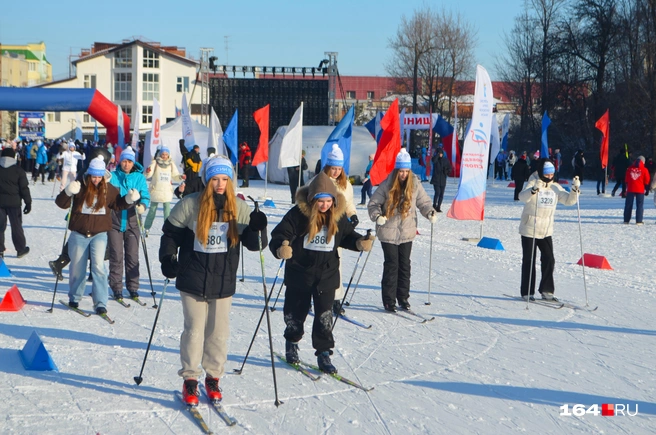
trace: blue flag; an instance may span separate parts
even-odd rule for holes
[[[232,118],[224,132],[223,139],[229,154],[228,158],[229,157],[233,165],[236,165],[238,160],[238,109],[236,109],[234,114]]]
[[[93,137],[94,142],[98,143],[99,139],[97,123],[96,121],[95,123]]]
[[[382,129],[380,126],[380,121],[382,120],[383,114],[382,112],[378,112],[375,117],[371,119],[368,123],[364,125],[378,144],[379,141],[382,134]]]
[[[454,127],[445,120],[442,116],[438,114],[435,123],[433,127],[433,131],[438,134],[442,139],[454,133]]]
[[[540,158],[549,158],[548,143],[547,134],[547,130],[551,122],[550,118],[548,116],[546,110],[542,119],[541,149],[540,152]]]
[[[323,168],[334,143],[337,143],[343,154],[344,160],[344,164],[343,169],[345,174],[349,174],[350,164],[352,130],[354,119],[354,105],[349,110],[331,133],[323,147],[321,153],[322,168]]]

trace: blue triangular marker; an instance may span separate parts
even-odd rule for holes
[[[479,242],[477,245],[478,247],[495,250],[504,250],[504,249],[501,243],[498,239],[483,237]]]
[[[12,276],[11,272],[8,268],[4,261],[5,260],[0,259],[0,277],[10,277]]]
[[[19,351],[20,358],[26,370],[51,371],[58,371],[58,369],[44,345],[41,339],[37,333],[34,330],[23,349]]]

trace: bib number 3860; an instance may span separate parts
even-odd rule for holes
[[[334,244],[335,242],[334,237],[328,242],[327,228],[325,226],[311,239],[309,238],[309,234],[305,236],[304,243],[304,248],[308,250],[324,252],[331,252],[334,248]]]

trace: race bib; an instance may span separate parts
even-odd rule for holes
[[[83,203],[81,211],[82,214],[91,215],[105,215],[106,213],[105,207],[103,207],[98,210],[97,211],[92,208],[96,205],[96,201],[94,198],[94,201],[91,207],[86,206],[86,201],[84,202]]]
[[[325,226],[311,239],[309,239],[309,234],[306,235],[304,239],[304,243],[303,247],[308,250],[324,252],[330,252],[334,250],[335,243],[334,245],[335,237],[331,238],[330,242],[327,242],[327,227]]]
[[[227,233],[229,226],[229,222],[214,222],[209,231],[206,246],[203,246],[196,236],[194,239],[194,249],[196,252],[200,252],[208,254],[222,253],[226,253],[228,246]],[[196,228],[194,224],[194,233]]]
[[[159,174],[159,182],[165,182],[163,183],[169,182],[169,184],[171,180],[171,176],[170,172],[158,172]]]
[[[556,192],[550,189],[541,189],[538,193],[538,208],[554,208],[556,205]]]

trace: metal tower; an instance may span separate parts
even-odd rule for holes
[[[328,72],[329,88],[328,92],[329,94],[329,116],[328,125],[335,125],[338,108],[336,101],[337,77],[338,73],[337,64],[337,52],[324,52],[325,58],[323,61],[324,65]]]
[[[200,48],[201,53],[199,78],[201,95],[201,124],[209,127],[210,103],[209,74],[210,71],[209,66],[209,60],[210,54],[213,54],[213,48]],[[189,103],[191,106],[191,101]]]

